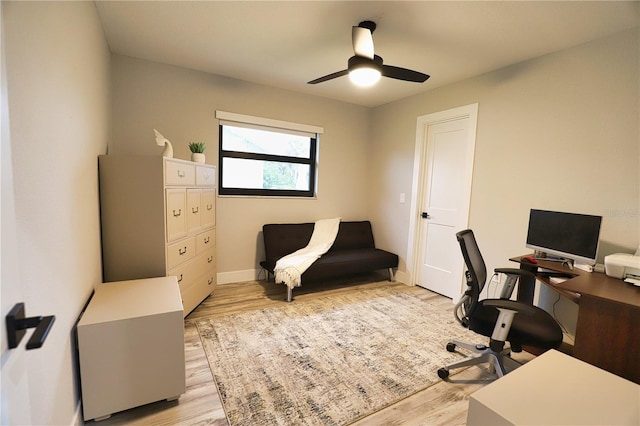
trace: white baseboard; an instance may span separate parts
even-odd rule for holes
[[[260,269],[252,269],[248,270],[244,270],[225,272],[221,272],[217,274],[217,284],[225,284],[250,281],[253,281],[266,278],[264,270]]]
[[[404,284],[410,285],[409,284],[410,278],[409,274],[405,271],[396,270],[395,275],[395,280]]]

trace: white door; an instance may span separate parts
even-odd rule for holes
[[[477,104],[428,116],[420,117],[419,122],[420,151],[418,190],[415,216],[417,221],[414,234],[416,251],[415,260],[415,283],[457,301],[462,291],[464,264],[455,235],[459,231],[467,227],[468,221],[475,138],[475,123],[477,112]]]

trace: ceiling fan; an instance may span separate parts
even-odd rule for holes
[[[419,72],[404,68],[387,65],[384,65],[382,57],[374,54],[374,48],[372,34],[376,28],[375,22],[371,21],[363,21],[357,26],[352,27],[352,39],[354,54],[348,61],[348,68],[310,81],[307,84],[316,84],[337,78],[348,74],[351,80],[356,84],[362,86],[369,86],[376,83],[379,79],[382,76],[405,81],[422,83],[427,80],[430,76]]]

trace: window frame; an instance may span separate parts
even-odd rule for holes
[[[324,130],[318,127],[242,115],[220,111],[216,111],[216,116],[219,120],[219,135],[218,152],[219,156],[218,173],[218,194],[222,196],[269,197],[315,198],[317,194],[318,160],[318,143],[319,135]],[[232,158],[283,163],[305,164],[309,166],[309,190],[249,188],[232,188],[223,186],[223,164],[225,158]],[[228,150],[223,149],[223,131],[224,126],[251,128],[257,128],[271,132],[301,134],[310,139],[309,158],[295,157],[272,154],[268,154]]]
[[[316,188],[317,152],[317,138],[310,137],[310,149],[309,158],[294,157],[271,154],[265,154],[237,151],[224,150],[222,147],[223,143],[222,136],[224,124],[219,124],[219,183],[219,194],[224,195],[247,196],[258,196],[269,197],[273,196],[294,197],[315,197]],[[225,158],[232,158],[285,163],[304,164],[309,166],[309,190],[274,189],[254,188],[232,188],[223,186],[223,163]]]

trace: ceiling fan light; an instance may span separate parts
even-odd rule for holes
[[[352,82],[358,86],[365,87],[371,86],[378,82],[381,76],[380,70],[375,68],[369,67],[360,67],[349,72],[349,77]]]

